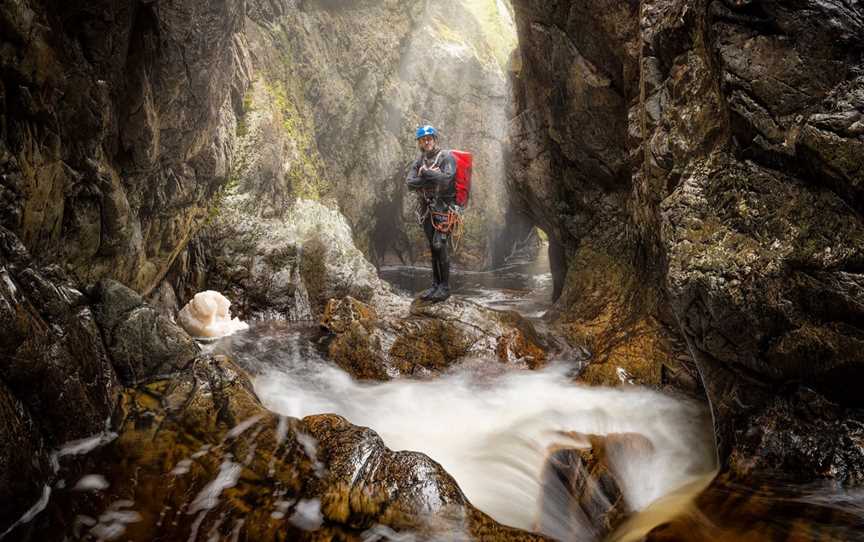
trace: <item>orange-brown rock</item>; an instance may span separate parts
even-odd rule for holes
[[[544,337],[526,320],[515,312],[492,310],[470,301],[454,297],[444,303],[434,304],[418,301],[412,302],[391,294],[380,294],[368,305],[348,297],[327,302],[321,324],[331,334],[328,350],[330,358],[341,367],[357,378],[385,379],[397,375],[426,376],[439,373],[470,357],[496,358],[503,362],[521,364],[532,369],[543,366],[547,360],[549,347]]]
[[[785,480],[738,478],[727,473],[718,476],[695,499],[693,503],[672,519],[652,529],[642,540],[649,542],[761,542],[768,540],[781,542],[812,541],[839,542],[862,540],[860,511],[852,504],[854,497],[844,503],[833,484],[820,484],[794,485]]]
[[[336,334],[345,332],[353,322],[358,322],[364,325],[370,325],[377,317],[376,311],[370,306],[349,296],[339,299],[331,299],[326,303],[321,320],[321,325],[329,331]]]
[[[120,405],[118,438],[90,459],[110,483],[109,488],[82,498],[78,492],[56,490],[50,505],[51,522],[34,527],[33,539],[55,539],[51,533],[76,532],[83,537],[97,537],[118,528],[124,540],[152,540],[155,535],[174,540],[238,539],[252,541],[287,540],[360,540],[376,532],[410,532],[422,539],[517,540],[544,540],[539,536],[499,525],[470,505],[453,479],[438,464],[419,452],[391,452],[371,429],[354,426],[337,415],[321,415],[298,419],[279,416],[265,410],[254,395],[248,377],[224,356],[198,358],[187,373],[125,392]]]

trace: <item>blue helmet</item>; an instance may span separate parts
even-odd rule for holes
[[[437,139],[438,137],[438,132],[433,126],[429,125],[424,125],[417,128],[415,139],[419,139],[425,136],[431,135]]]

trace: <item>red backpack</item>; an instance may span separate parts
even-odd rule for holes
[[[466,207],[468,202],[471,188],[471,182],[473,162],[473,158],[471,153],[465,151],[455,150],[451,150],[451,153],[454,158],[456,164],[455,183],[456,194],[455,199],[457,204],[462,207]]]

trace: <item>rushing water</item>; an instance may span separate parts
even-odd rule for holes
[[[438,461],[456,480],[472,503],[502,523],[559,536],[587,529],[563,513],[567,503],[551,502],[566,497],[550,492],[542,471],[552,449],[579,445],[573,433],[597,435],[636,433],[650,440],[651,447],[629,449],[611,463],[628,504],[638,510],[678,488],[709,477],[715,468],[709,416],[705,406],[642,388],[591,388],[572,383],[573,364],[562,361],[541,371],[511,370],[494,360],[473,360],[434,380],[399,379],[381,383],[359,382],[323,358],[311,340],[312,331],[295,325],[261,324],[214,347],[232,354],[256,375],[254,387],[266,406],[277,413],[298,417],[322,413],[337,413],[355,424],[373,428],[391,449],[421,451]],[[552,280],[540,261],[485,273],[456,273],[455,295],[466,296],[492,308],[515,309],[537,320],[548,307]],[[428,287],[429,269],[391,266],[381,274],[406,295]]]
[[[638,433],[650,439],[653,451],[636,450],[612,467],[617,471],[626,500],[639,510],[670,491],[714,470],[707,413],[701,407],[642,389],[607,389],[573,386],[565,366],[557,366],[541,371],[477,376],[470,367],[431,381],[398,381],[363,385],[335,367],[296,367],[292,369],[270,369],[256,378],[256,389],[267,407],[277,412],[297,417],[324,412],[338,413],[354,423],[375,429],[391,449],[422,451],[437,461],[455,478],[471,502],[503,523],[528,529],[535,527],[543,495],[542,470],[550,449],[575,444],[566,432],[602,435],[613,433]]]
[[[293,416],[333,412],[377,431],[391,449],[422,451],[439,462],[454,477],[473,504],[502,523],[539,531],[564,540],[595,540],[591,528],[572,513],[572,497],[561,491],[545,467],[551,449],[584,445],[583,435],[621,435],[638,443],[609,456],[609,468],[617,478],[628,505],[638,512],[607,538],[612,541],[638,541],[651,531],[651,541],[700,541],[825,540],[851,541],[864,539],[864,492],[843,490],[829,484],[801,487],[774,480],[737,482],[724,477],[714,479],[714,454],[708,413],[703,405],[634,386],[614,389],[578,386],[571,378],[579,364],[561,360],[541,371],[520,370],[493,360],[472,359],[439,378],[428,380],[400,379],[382,383],[357,382],[323,357],[315,340],[319,331],[311,325],[259,321],[245,332],[207,344],[206,348],[228,353],[254,374],[257,393],[271,410]],[[108,499],[108,508],[92,516],[76,515],[76,504],[88,511],[86,494],[107,491],[114,466],[97,460],[75,476],[63,470],[69,459],[84,458],[118,437],[108,429],[102,434],[63,445],[52,456],[61,476],[8,531],[0,533],[0,540],[16,540],[31,527],[36,531],[26,540],[82,539],[84,531],[99,539],[146,539],[155,532],[135,537],[127,531],[153,511],[146,502]],[[469,296],[487,306],[514,309],[531,316],[536,324],[547,307],[551,280],[541,264],[520,264],[488,273],[456,273],[457,295]],[[216,475],[186,503],[201,519],[239,475],[236,462],[226,460]],[[426,287],[429,269],[392,267],[382,273],[407,295]],[[190,458],[166,466],[165,476],[182,476],[191,466]],[[321,523],[316,501],[309,501],[310,510],[294,510],[293,523],[298,512]],[[68,510],[73,510],[64,527],[71,530],[61,535],[52,522]],[[228,434],[245,431],[254,420],[245,420]],[[402,539],[402,535],[381,528],[384,539]],[[197,526],[187,539],[196,540]]]

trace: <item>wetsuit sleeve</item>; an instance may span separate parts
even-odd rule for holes
[[[447,152],[445,156],[442,158],[441,165],[439,170],[424,170],[421,176],[422,180],[433,182],[438,192],[446,192],[455,178],[456,166],[455,160],[451,153]]]
[[[426,185],[426,180],[420,177],[419,170],[422,161],[418,159],[411,165],[406,179],[406,183],[409,189],[414,190],[422,188]]]

